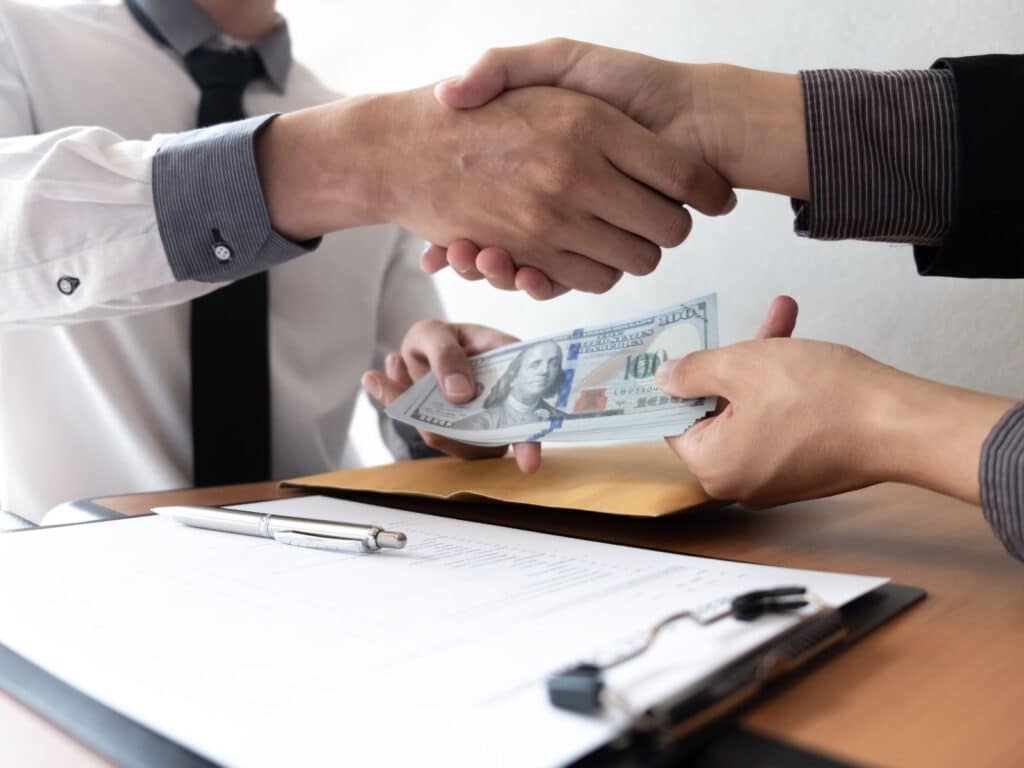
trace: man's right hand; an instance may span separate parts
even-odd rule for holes
[[[257,157],[272,222],[279,233],[300,240],[350,226],[394,221],[431,242],[448,244],[461,237],[504,248],[518,264],[536,268],[565,287],[594,292],[607,291],[623,273],[647,274],[659,263],[661,247],[677,246],[689,232],[691,219],[678,200],[715,214],[725,208],[731,193],[728,183],[711,168],[689,164],[678,148],[599,99],[555,88],[527,88],[504,94],[478,109],[456,112],[436,102],[431,87],[413,91],[349,100],[279,117],[257,139]]]

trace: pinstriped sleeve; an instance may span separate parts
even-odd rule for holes
[[[265,115],[174,135],[164,142],[153,160],[153,198],[159,233],[175,279],[209,282],[226,282],[236,280],[309,252],[318,246],[319,240],[296,244],[273,231],[263,195],[255,159],[254,146],[256,134],[277,115]]]
[[[957,180],[954,82],[951,72],[940,70],[873,72],[860,70],[818,70],[800,72],[805,104],[811,200],[794,202],[796,233],[819,240],[860,239],[933,245],[941,242],[953,222]]]
[[[979,472],[980,496],[985,517],[1007,551],[1019,559],[1024,559],[1024,401],[1005,414],[988,436],[983,446]]]

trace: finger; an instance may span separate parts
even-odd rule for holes
[[[729,381],[721,374],[728,362],[727,358],[735,354],[733,347],[726,347],[718,349],[698,351],[677,360],[669,360],[659,365],[656,375],[656,383],[664,392],[673,396],[685,398],[694,398],[720,395],[728,397],[733,389],[733,382]]]
[[[462,278],[472,281],[483,279],[484,275],[476,268],[476,259],[480,250],[475,243],[466,239],[460,239],[452,242],[447,249],[447,262]]]
[[[483,249],[477,254],[475,265],[476,269],[487,278],[491,285],[502,290],[515,290],[516,266],[508,252],[501,248],[489,247]]]
[[[709,438],[714,424],[714,419],[706,419],[696,423],[682,434],[665,438],[667,444],[677,455],[685,466],[701,480],[700,469],[710,465],[705,457],[711,442]]]
[[[692,228],[692,219],[690,213],[678,203],[624,175],[620,169],[610,165],[607,169],[607,180],[601,185],[602,197],[587,202],[593,213],[609,224],[658,246],[666,248],[679,246],[689,234]],[[615,189],[615,195],[607,195],[607,189]],[[637,273],[625,270],[631,274],[646,274],[646,272]]]
[[[756,339],[777,338],[787,338],[792,335],[797,320],[798,310],[797,302],[789,296],[781,295],[774,298],[765,317],[756,335]]]
[[[534,267],[520,267],[516,275],[516,288],[528,292],[534,299],[546,300],[563,295],[568,292],[569,288],[555,281],[550,280],[544,273]],[[541,298],[533,293],[539,290],[545,294]]]
[[[520,443],[513,445],[513,450],[517,464],[521,472],[525,474],[533,474],[539,469],[541,461],[541,443]]]
[[[406,388],[412,386],[413,380],[404,361],[400,355],[396,353],[389,353],[385,359],[385,370],[389,379]]]
[[[518,290],[526,292],[530,298],[539,301],[546,301],[568,293],[569,289],[561,284],[549,279],[547,275],[536,267],[528,266],[522,266],[515,272],[515,286]]]
[[[555,284],[541,271],[533,267],[521,267],[515,274],[515,287],[525,292],[533,299],[539,301],[545,301],[555,297],[556,293]]]
[[[735,208],[735,197],[729,182],[697,156],[663,139],[627,117],[612,110],[608,129],[602,135],[602,149],[606,157],[625,174],[676,201],[687,204],[707,215],[721,215]]]
[[[574,289],[590,293],[603,293],[611,289],[621,278],[622,272],[574,251],[563,250],[545,262],[544,271],[549,281]]]
[[[460,344],[468,356],[475,356],[503,346],[520,342],[520,338],[488,326],[473,324],[457,324],[452,327]]]
[[[427,274],[435,274],[448,266],[447,253],[447,249],[441,246],[435,245],[430,245],[423,253],[420,258],[420,264],[421,270]]]
[[[657,266],[661,258],[661,250],[656,244],[614,226],[599,218],[592,218],[572,228],[572,242],[562,244],[575,252],[586,254],[589,258],[619,271],[635,275],[646,275],[651,273]]]
[[[435,96],[441,103],[453,108],[463,109],[481,106],[508,89],[534,85],[558,85],[563,77],[569,72],[585,50],[586,45],[567,40],[549,40],[537,44],[515,47],[491,49],[482,56],[460,77],[443,81],[435,86]]]
[[[361,379],[361,385],[368,395],[381,405],[385,407],[406,390],[407,388],[388,378],[383,372],[371,370],[364,373]]]
[[[446,323],[435,321],[417,323],[406,336],[402,346],[402,355],[414,378],[419,378],[429,370],[433,373],[443,394],[452,402],[461,403],[472,399],[476,392],[476,386],[466,352],[461,345],[452,326]]]

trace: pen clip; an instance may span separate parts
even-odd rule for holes
[[[289,530],[273,531],[273,539],[279,543],[302,547],[332,551],[341,551],[366,553],[377,551],[367,546],[365,539],[361,538],[345,538],[338,536],[325,536]]]

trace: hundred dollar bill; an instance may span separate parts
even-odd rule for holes
[[[470,444],[493,445],[525,441],[642,440],[681,433],[715,407],[715,398],[685,399],[666,396],[653,382],[660,363],[718,345],[717,296],[713,294],[620,322],[593,328],[582,328],[493,350],[470,360],[478,387],[476,398],[460,406],[447,401],[431,374],[421,379],[388,406],[387,415],[402,422]]]

